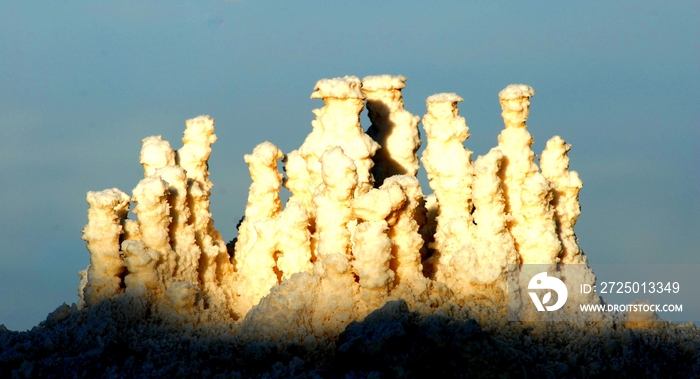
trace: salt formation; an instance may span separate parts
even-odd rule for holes
[[[312,99],[322,99],[326,105],[322,108],[313,110],[316,120],[312,121],[313,130],[299,149],[298,154],[305,160],[310,179],[306,190],[313,194],[316,188],[322,181],[320,158],[328,148],[340,146],[357,167],[358,182],[354,194],[363,194],[373,187],[370,171],[373,165],[372,158],[380,146],[362,130],[360,122],[360,113],[364,107],[364,96],[361,90],[361,82],[357,77],[351,76],[341,78],[318,80],[311,96]]]
[[[455,269],[452,264],[452,259],[458,250],[470,243],[474,238],[472,211],[472,190],[473,168],[471,162],[471,152],[463,147],[463,143],[469,136],[465,119],[459,115],[457,103],[464,100],[454,93],[441,93],[429,97],[426,101],[428,111],[423,120],[424,127],[428,143],[421,160],[427,172],[431,187],[434,191],[438,206],[437,226],[432,247],[435,252],[428,262],[431,266],[437,280],[448,283],[450,287],[456,286]]]
[[[392,258],[392,241],[389,236],[389,227],[396,224],[396,213],[403,207],[406,200],[402,187],[397,182],[388,182],[378,189],[374,189],[362,196],[355,199],[353,206],[353,212],[360,222],[354,230],[352,238],[353,246],[353,270],[359,279],[361,300],[360,305],[360,314],[367,314],[383,304],[393,286],[395,274],[390,265]]]
[[[542,155],[542,172],[536,167],[526,124],[532,88],[513,84],[499,93],[505,125],[498,146],[474,162],[464,144],[470,132],[456,105],[464,99],[452,92],[428,96],[423,124],[428,144],[421,158],[434,193],[426,197],[417,178],[418,118],[403,108],[404,76],[366,76],[362,81],[352,76],[317,81],[311,97],[323,99],[325,106],[314,111],[313,129],[300,148],[286,155],[271,142],[263,142],[244,158],[251,176],[247,207],[230,255],[210,216],[208,199],[212,186],[207,163],[215,137],[213,120],[206,115],[187,121],[182,146],[176,153],[160,136],[144,138],[140,159],[146,176],[133,191],[137,221],[125,219],[131,197],[115,189],[87,195],[91,206],[84,236],[92,257],[80,291],[88,307],[120,294],[146,296],[166,305],[158,310],[173,309],[177,317],[205,322],[229,320],[243,339],[263,336],[276,343],[324,344],[334,341],[350,322],[360,320],[390,302],[400,300],[424,314],[452,312],[458,307],[476,307],[472,313],[504,318],[508,296],[507,279],[521,263],[586,263],[572,230],[579,213],[578,192],[582,185],[576,173],[568,170],[568,146],[558,137],[551,139]],[[280,333],[269,315],[285,314],[289,324],[303,325],[304,337],[291,332]],[[366,102],[372,125],[365,134],[359,121]],[[595,280],[591,271],[563,271],[559,274]],[[283,184],[293,194],[283,207],[279,194]],[[293,305],[289,300],[296,292],[305,294]],[[578,300],[596,301],[594,294]]]
[[[356,308],[360,289],[354,278],[350,261],[351,255],[351,233],[348,227],[352,217],[352,198],[358,184],[357,168],[351,158],[346,155],[340,146],[326,150],[320,160],[322,167],[322,182],[313,198],[316,209],[316,243],[314,273],[321,278],[316,304],[326,304],[314,312],[313,325],[317,336],[324,338],[329,335],[337,335],[343,327],[356,318]]]
[[[209,197],[213,184],[209,179],[208,166],[207,162],[212,151],[211,146],[217,138],[214,132],[214,120],[207,116],[200,116],[186,121],[186,128],[182,139],[183,145],[177,152],[177,163],[186,171],[189,185],[188,192],[188,202],[190,210],[190,221],[194,229],[196,242],[200,249],[199,275],[201,281],[204,286],[203,290],[207,295],[207,299],[212,302],[223,301],[222,297],[230,298],[227,287],[222,290],[218,284],[222,282],[227,275],[230,277],[233,267],[229,259],[226,246],[219,232],[214,228],[214,224],[209,211]]]
[[[311,190],[311,177],[306,167],[306,161],[299,154],[298,149],[288,153],[284,159],[285,165],[284,169],[287,175],[282,184],[290,191],[292,195],[290,200],[300,204],[305,209],[309,210],[313,209],[312,202],[315,187]]]
[[[560,136],[555,136],[548,141],[546,147],[541,156],[540,161],[542,173],[552,186],[552,204],[556,213],[556,222],[558,235],[562,245],[561,262],[569,264],[586,264],[586,260],[579,247],[574,232],[574,226],[580,214],[580,205],[578,201],[578,196],[582,183],[576,171],[568,171],[569,159],[567,154],[571,147]]]
[[[353,196],[358,184],[357,169],[352,159],[346,155],[341,147],[336,147],[326,151],[320,159],[322,166],[322,183],[318,188],[313,198],[316,209],[316,235],[317,243],[315,253],[318,258],[322,260],[327,256],[333,254],[350,255],[350,230],[346,227],[352,218],[352,204]]]
[[[140,233],[140,241],[126,241],[123,247],[126,257],[127,268],[129,272],[125,279],[135,283],[147,282],[151,284],[145,286],[154,291],[156,285],[162,285],[163,289],[158,289],[157,293],[163,293],[171,282],[175,268],[175,255],[170,245],[169,232],[169,225],[171,221],[169,214],[170,205],[168,203],[168,183],[158,177],[151,176],[140,181],[137,187],[133,189],[134,199],[137,205],[133,212],[137,214]],[[151,283],[153,277],[157,277],[156,283]],[[150,279],[145,281],[139,276],[144,276]],[[157,274],[153,271],[157,269]]]
[[[480,269],[474,271],[477,282],[484,283],[491,283],[501,276],[506,265],[518,264],[519,260],[513,239],[506,226],[510,217],[505,212],[506,205],[503,190],[503,186],[498,175],[504,159],[503,153],[497,149],[493,149],[488,153],[478,158],[474,166],[473,201],[475,208],[473,215],[477,222],[476,229],[476,235],[480,236],[474,249],[485,259],[472,263]]]
[[[362,79],[362,91],[366,98],[368,112],[368,116],[372,123],[366,132],[370,137],[379,143],[380,148],[373,157],[374,165],[372,172],[375,182],[375,186],[380,186],[386,178],[396,175],[406,174],[413,176],[417,174],[419,166],[418,158],[416,153],[421,145],[420,137],[417,126],[419,122],[419,117],[413,115],[404,109],[404,104],[401,91],[405,86],[406,77],[400,76],[382,75],[378,76],[368,76]]]
[[[175,165],[175,153],[168,141],[163,141],[161,136],[151,136],[141,140],[142,144],[142,147],[140,155],[140,162],[143,166],[144,170],[144,176],[149,177],[155,174],[155,170],[167,166]]]
[[[187,121],[183,140],[184,145],[177,153],[159,136],[144,138],[140,157],[145,177],[133,191],[133,199],[137,204],[134,211],[139,221],[125,219],[131,197],[116,190],[102,191],[99,202],[94,201],[95,195],[87,195],[92,205],[84,237],[88,242],[92,262],[87,271],[87,281],[78,294],[85,297],[87,306],[97,303],[93,288],[105,280],[91,272],[93,265],[113,277],[109,297],[124,291],[135,291],[141,294],[147,291],[158,299],[171,298],[178,307],[191,308],[199,293],[206,293],[209,304],[216,304],[228,291],[220,286],[223,274],[232,272],[232,266],[220,235],[214,228],[210,217],[208,195],[213,184],[208,180],[207,161],[211,151],[210,145],[217,139],[213,134],[213,120],[208,117],[200,117]],[[108,217],[111,221],[110,231],[100,231],[105,236],[110,236],[110,266],[105,268],[105,249],[90,249],[95,244],[104,245],[104,237],[97,237],[93,231]]]
[[[423,245],[423,241],[419,232],[420,226],[425,223],[423,194],[419,182],[415,176],[407,175],[396,175],[387,179],[384,186],[397,193],[396,197],[405,197],[405,201],[399,209],[390,226],[389,236],[392,242],[391,267],[395,274],[394,282],[398,284],[403,278],[410,283],[409,277],[418,276],[422,271],[422,258],[420,252]],[[401,191],[396,190],[398,185]]]
[[[140,158],[145,174],[130,196],[115,188],[88,194],[88,222],[82,232],[90,254],[90,266],[80,273],[79,305],[60,305],[39,327],[20,335],[0,325],[0,377],[336,377],[579,376],[662,377],[671,366],[679,377],[696,377],[700,371],[700,334],[693,325],[675,325],[659,320],[654,313],[601,314],[598,323],[571,322],[577,303],[601,303],[595,294],[572,293],[557,323],[507,322],[506,311],[520,311],[527,297],[523,263],[561,263],[546,274],[581,283],[596,282],[573,231],[581,209],[577,198],[582,185],[577,173],[569,170],[568,146],[558,135],[548,141],[537,168],[526,125],[533,88],[513,84],[499,93],[505,126],[494,149],[472,162],[471,152],[462,145],[470,134],[456,104],[463,99],[452,92],[429,96],[423,122],[428,144],[421,159],[434,193],[425,195],[417,178],[418,119],[403,108],[404,77],[384,75],[319,80],[311,97],[324,99],[325,107],[314,111],[313,129],[300,148],[286,155],[269,141],[258,145],[245,159],[252,179],[245,213],[231,256],[209,213],[210,182],[207,163],[215,137],[213,120],[205,115],[187,121],[182,146],[176,153],[160,136],[144,138]],[[358,121],[366,99],[372,125],[365,134]],[[282,184],[293,194],[283,207],[279,192]],[[133,199],[137,221],[126,218]],[[277,166],[281,159],[286,179]]]
[[[157,168],[154,175],[163,179],[168,185],[168,203],[171,207],[169,212],[171,219],[169,231],[170,243],[175,254],[175,270],[172,275],[176,282],[180,282],[193,284],[198,282],[198,264],[201,252],[196,243],[194,228],[189,222],[191,212],[187,202],[188,184],[186,173],[182,167],[174,165]]]
[[[252,182],[249,190],[248,201],[244,219],[239,227],[239,237],[237,241],[236,251],[238,252],[237,261],[242,262],[245,256],[256,242],[257,238],[254,226],[256,222],[271,219],[279,214],[281,207],[279,192],[282,178],[277,169],[277,161],[283,157],[282,151],[268,141],[259,145],[254,149],[253,154],[245,155],[244,160],[249,166]]]
[[[122,222],[128,213],[130,196],[115,188],[97,192],[88,192],[87,201],[91,206],[88,212],[88,223],[83,230],[83,240],[87,241],[87,247],[90,253],[90,264],[82,276],[88,280],[81,280],[79,295],[82,305],[83,299],[88,306],[96,304],[103,298],[113,296],[119,292],[121,285],[121,280],[120,276],[123,271],[123,265],[119,253],[119,243],[122,232]]]
[[[512,216],[509,226],[522,262],[526,264],[551,264],[560,262],[561,243],[556,233],[554,214],[551,204],[551,189],[550,184],[534,163],[534,153],[530,147],[534,140],[527,130],[526,122],[529,115],[530,98],[536,93],[530,86],[515,84],[505,88],[499,94],[505,128],[498,137],[498,147],[503,153],[505,160],[501,167],[500,175],[502,180],[507,205],[506,209]]]
[[[248,202],[244,219],[239,227],[239,236],[235,248],[236,253],[235,260],[236,271],[240,273],[238,293],[240,297],[238,313],[246,313],[278,281],[273,269],[275,262],[275,235],[274,218],[279,214],[281,207],[279,192],[282,177],[277,170],[277,162],[283,155],[279,149],[268,141],[257,146],[253,153],[244,157],[250,171],[253,182],[250,187]]]
[[[295,200],[290,202],[282,213],[279,195],[282,177],[277,168],[277,161],[283,157],[282,152],[271,143],[266,142],[257,146],[252,154],[244,156],[248,164],[253,182],[250,187],[248,202],[244,219],[239,227],[239,235],[235,247],[235,269],[239,273],[237,291],[239,297],[234,307],[236,314],[245,315],[274,285],[298,272],[311,272],[311,263],[310,234],[307,227],[308,215],[302,204]]]

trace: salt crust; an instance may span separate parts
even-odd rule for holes
[[[46,326],[79,322],[80,315],[124,312],[126,324],[157,322],[192,331],[205,326],[216,336],[232,335],[243,344],[273,343],[279,346],[297,345],[313,351],[337,347],[336,354],[361,354],[369,347],[355,338],[383,324],[399,326],[416,316],[435,327],[441,316],[456,320],[476,319],[483,327],[500,331],[494,337],[520,347],[520,329],[505,321],[508,266],[524,263],[586,264],[586,259],[572,230],[580,212],[578,193],[582,185],[577,173],[569,171],[568,146],[558,135],[549,141],[541,158],[541,173],[535,163],[526,123],[533,89],[524,85],[511,85],[499,93],[505,126],[494,149],[472,163],[471,152],[462,145],[470,134],[456,104],[463,99],[455,94],[435,94],[426,100],[428,111],[423,120],[428,143],[422,159],[435,194],[424,196],[410,162],[419,144],[416,117],[404,110],[400,91],[406,78],[386,75],[364,78],[349,77],[319,80],[312,98],[323,98],[326,106],[315,111],[314,129],[300,149],[285,155],[268,141],[246,156],[252,179],[246,212],[237,241],[227,249],[211,218],[208,199],[211,188],[207,163],[215,137],[213,120],[206,115],[187,121],[182,148],[175,153],[159,136],[144,138],[141,156],[145,177],[133,191],[133,198],[116,189],[88,193],[88,223],[82,232],[90,254],[90,265],[81,274],[78,306],[62,306],[48,317]],[[365,99],[385,102],[406,136],[404,147],[397,142],[382,159],[373,159],[380,145],[362,131],[358,120]],[[386,166],[394,153],[408,157],[409,174],[385,176],[379,183],[372,174],[378,166]],[[627,326],[645,329],[660,321],[652,314],[631,314]],[[283,183],[293,195],[283,208],[278,196]],[[131,199],[138,221],[126,219]],[[625,322],[625,315],[606,315],[611,322]],[[276,165],[282,159],[288,177],[283,179]],[[558,323],[542,335],[561,335]],[[597,302],[595,295],[577,297],[576,301]],[[594,281],[592,270],[576,273]],[[591,333],[608,333],[593,326]]]
[[[371,171],[375,186],[381,186],[385,179],[397,175],[416,175],[419,168],[419,162],[417,152],[421,145],[420,134],[417,126],[421,118],[405,110],[403,98],[400,90],[405,87],[406,78],[402,76],[381,75],[364,77],[362,81],[362,90],[365,95],[369,119],[372,123],[367,130],[367,135],[377,142],[380,146],[372,158],[374,165]]]
[[[441,103],[446,102],[450,103],[461,102],[465,100],[455,93],[439,93],[430,96],[426,99],[426,103]]]
[[[325,79],[319,80],[314,87],[314,91],[311,95],[311,99],[338,98],[338,99],[351,98],[355,98],[364,99],[361,89],[362,84],[359,78],[352,76],[346,76],[341,78]]]
[[[375,76],[367,76],[362,79],[362,87],[363,91],[391,90],[398,89],[402,89],[406,87],[405,82],[407,78],[403,76],[381,75],[377,75]]]
[[[464,99],[451,92],[429,96],[423,123],[428,143],[421,159],[435,195],[426,201],[417,179],[418,118],[404,110],[400,89],[404,87],[406,77],[383,75],[360,79],[350,76],[318,81],[312,98],[323,98],[325,106],[314,111],[313,130],[300,148],[286,156],[273,144],[265,141],[244,157],[252,178],[246,211],[230,256],[210,216],[208,199],[211,188],[207,163],[215,137],[213,120],[206,115],[187,121],[182,147],[176,154],[160,136],[144,138],[141,156],[145,177],[133,191],[138,223],[125,219],[130,197],[113,190],[90,196],[91,210],[85,237],[93,260],[80,294],[88,306],[133,287],[152,292],[156,299],[168,299],[176,309],[219,309],[234,320],[244,319],[275,287],[301,273],[317,277],[316,293],[312,326],[317,337],[333,340],[350,321],[362,318],[392,299],[404,298],[412,308],[431,312],[453,303],[462,306],[476,299],[487,300],[502,316],[505,311],[507,266],[520,263],[586,263],[573,232],[579,206],[577,199],[580,182],[576,174],[568,171],[567,145],[557,136],[549,142],[543,156],[543,174],[536,166],[526,125],[530,101],[512,94],[534,95],[530,86],[518,85],[509,86],[500,94],[505,126],[497,147],[473,163],[464,143],[469,136],[465,118],[459,115],[458,103]],[[369,135],[361,130],[359,119],[366,97],[372,124]],[[284,183],[293,193],[285,208],[281,204],[279,191]],[[285,161],[286,180],[278,170],[278,161]],[[90,233],[99,223],[105,232]]]
[[[499,99],[506,100],[516,99],[521,98],[529,98],[534,96],[535,92],[533,88],[527,85],[521,84],[511,84],[499,92]]]

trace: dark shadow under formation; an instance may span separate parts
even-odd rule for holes
[[[469,316],[468,306],[461,309],[462,317],[439,315],[423,315],[410,311],[403,300],[391,302],[367,316],[363,321],[351,323],[333,344],[312,349],[297,345],[280,345],[270,342],[241,341],[230,325],[198,325],[169,321],[157,315],[150,300],[132,295],[109,298],[94,306],[83,310],[62,306],[41,324],[28,332],[11,332],[0,326],[0,377],[83,378],[103,377],[166,378],[185,377],[210,378],[285,378],[444,377],[627,378],[688,378],[700,376],[700,333],[694,325],[676,325],[662,322],[649,329],[629,329],[615,323],[567,325],[560,323],[521,324],[505,322],[499,327],[485,327]]]

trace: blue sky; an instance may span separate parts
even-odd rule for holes
[[[297,148],[311,129],[312,111],[323,103],[308,98],[317,79],[347,75],[400,74],[409,78],[404,93],[407,110],[423,117],[426,97],[437,92],[455,92],[466,99],[459,107],[472,133],[465,145],[479,156],[494,146],[502,125],[497,93],[509,83],[527,83],[536,89],[528,124],[537,154],[555,133],[573,145],[571,169],[578,171],[584,183],[581,198],[583,212],[576,229],[580,244],[593,263],[700,263],[700,105],[700,4],[695,1],[535,2],[376,2],[192,1],[0,1],[0,276],[0,323],[15,331],[32,327],[63,302],[77,302],[78,271],[86,267],[90,257],[80,236],[87,214],[86,191],[117,187],[130,193],[143,175],[138,160],[141,138],[160,134],[178,149],[186,119],[207,113],[216,119],[217,140],[210,163],[213,183],[212,211],[216,226],[228,241],[235,236],[235,224],[243,213],[250,179],[242,156],[267,139],[286,152]]]

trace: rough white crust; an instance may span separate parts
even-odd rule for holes
[[[534,161],[534,153],[531,148],[534,139],[527,130],[526,122],[528,118],[530,102],[527,96],[510,96],[514,93],[535,93],[530,87],[522,85],[511,85],[502,91],[501,104],[505,128],[498,137],[498,147],[504,155],[505,163],[498,172],[503,184],[504,196],[506,200],[506,210],[510,216],[509,223],[509,230],[514,239],[522,264],[553,264],[558,262],[561,251],[561,243],[557,235],[553,208],[550,204],[551,194],[550,184],[540,172]]]
[[[560,136],[554,136],[548,141],[540,159],[540,166],[543,174],[552,186],[552,198],[551,202],[555,210],[557,231],[562,244],[562,250],[561,259],[562,263],[585,264],[586,259],[578,245],[574,230],[574,226],[581,212],[578,196],[583,185],[577,172],[568,170],[569,164],[569,159],[567,154],[571,147]]]
[[[426,100],[427,112],[422,121],[428,143],[421,159],[434,193],[425,197],[417,178],[418,118],[403,109],[404,76],[367,76],[362,83],[355,77],[320,80],[312,97],[324,99],[325,106],[314,111],[313,129],[299,149],[286,154],[270,142],[263,142],[244,158],[252,179],[245,213],[234,248],[228,251],[209,213],[210,182],[207,162],[215,139],[213,119],[205,115],[187,121],[182,147],[175,155],[169,143],[158,136],[144,138],[141,158],[146,176],[133,191],[138,221],[125,219],[131,198],[117,189],[88,193],[90,208],[84,233],[92,263],[83,273],[79,292],[82,306],[92,307],[107,298],[121,296],[152,301],[158,317],[219,327],[244,342],[269,341],[314,347],[331,345],[350,322],[360,320],[394,300],[403,299],[411,309],[427,314],[454,314],[462,311],[485,322],[501,322],[506,311],[507,276],[520,263],[587,263],[572,231],[580,208],[577,197],[582,184],[576,173],[568,170],[567,144],[558,136],[551,139],[541,157],[541,173],[534,161],[533,139],[526,127],[532,89],[521,84],[507,87],[500,98],[505,128],[499,136],[498,146],[472,163],[471,152],[463,146],[470,133],[457,105],[463,99],[454,93],[435,94]],[[372,126],[366,135],[359,122],[366,98]],[[588,282],[594,278],[592,271],[563,269],[559,275],[579,276]],[[282,182],[293,194],[284,208],[279,195]],[[577,301],[596,302],[595,295],[571,295]],[[516,300],[527,283],[519,283],[521,289],[513,290]],[[284,161],[285,181],[277,165]]]
[[[443,94],[432,95],[426,101],[427,113],[422,120],[428,142],[421,159],[426,171],[439,206],[436,231],[434,236],[435,240],[431,246],[433,254],[428,263],[435,278],[453,288],[458,285],[454,273],[458,269],[451,264],[452,256],[473,239],[472,194],[473,169],[471,161],[472,152],[464,148],[463,143],[469,136],[468,129],[464,117],[460,116],[456,103],[462,99],[455,94]]]
[[[239,228],[239,235],[235,248],[235,264],[238,275],[236,286],[236,291],[239,297],[235,309],[238,314],[246,314],[278,281],[274,271],[275,263],[276,239],[277,230],[276,219],[279,215],[281,208],[279,193],[282,177],[277,168],[277,163],[283,156],[282,151],[268,141],[257,145],[252,154],[245,155],[244,159],[249,166],[250,175],[253,181],[250,187],[245,217]]]
[[[142,148],[140,154],[140,162],[144,168],[144,177],[154,176],[156,169],[171,165],[175,165],[175,153],[168,141],[163,141],[161,136],[151,136],[141,140],[142,144]]]
[[[430,96],[426,99],[426,103],[439,103],[450,102],[455,103],[464,101],[464,99],[455,93],[438,93]]]
[[[90,264],[87,269],[87,283],[81,283],[82,297],[88,306],[96,304],[103,298],[116,295],[120,291],[121,281],[120,275],[123,271],[124,266],[120,253],[120,236],[123,232],[122,223],[128,213],[130,202],[130,198],[126,193],[114,188],[97,192],[89,191],[86,199],[90,206],[88,213],[88,223],[83,230],[82,239],[87,242],[87,248],[90,253]]]
[[[211,146],[218,139],[214,132],[214,121],[211,117],[204,115],[186,121],[182,141],[183,145],[177,152],[177,162],[185,171],[189,180],[188,193],[188,204],[190,208],[190,220],[194,229],[196,242],[201,252],[199,266],[199,281],[203,283],[206,300],[213,302],[224,301],[224,297],[231,297],[223,292],[219,284],[227,273],[233,273],[233,266],[229,259],[226,246],[219,232],[215,229],[209,208],[209,198],[213,183],[209,180],[208,161],[212,151]]]
[[[367,76],[362,79],[362,87],[363,91],[369,91],[402,89],[406,87],[406,77],[399,75],[400,76],[386,75]]]
[[[527,85],[521,84],[511,84],[499,92],[499,99],[504,100],[508,100],[522,98],[529,98],[534,96],[535,92],[533,88]]]
[[[404,101],[400,90],[405,87],[405,77],[399,76],[382,75],[380,76],[370,76],[363,79],[363,91],[367,100],[368,116],[372,124],[367,130],[367,134],[381,146],[373,158],[372,174],[374,178],[375,187],[381,186],[385,179],[395,175],[416,175],[419,168],[419,161],[416,152],[421,147],[420,134],[417,126],[420,119],[404,109]]]
[[[321,108],[313,110],[316,119],[312,121],[313,129],[297,152],[306,163],[306,169],[308,173],[308,181],[306,186],[308,194],[314,194],[318,186],[323,182],[320,161],[322,155],[329,149],[339,146],[344,149],[344,154],[351,158],[357,170],[358,182],[355,192],[356,196],[366,192],[373,188],[373,180],[371,174],[371,170],[374,163],[372,158],[379,148],[378,144],[364,132],[360,123],[360,114],[364,106],[364,96],[361,92],[361,81],[356,77],[344,77],[346,78],[324,79],[318,82],[323,84],[319,88],[318,93],[333,93],[339,96],[322,96],[325,106]],[[300,173],[297,178],[304,177]]]
[[[364,96],[361,91],[362,83],[358,77],[354,76],[346,76],[341,78],[322,79],[317,82],[314,87],[314,91],[311,95],[311,99],[337,98],[341,99],[346,98],[355,98],[364,99]]]

